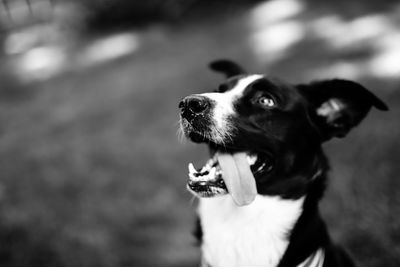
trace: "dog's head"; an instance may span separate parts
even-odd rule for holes
[[[251,189],[253,181],[258,194],[279,195],[283,197],[296,198],[305,194],[311,181],[326,169],[326,162],[321,150],[321,144],[333,137],[343,137],[364,118],[373,106],[381,110],[387,110],[387,106],[373,94],[359,84],[351,81],[335,79],[300,85],[293,85],[274,78],[257,74],[249,74],[236,64],[225,59],[211,63],[211,69],[226,74],[227,80],[221,84],[211,93],[197,94],[185,97],[179,104],[181,111],[181,127],[186,137],[195,142],[208,144],[211,152],[211,158],[202,169],[196,170],[190,164],[188,188],[200,197],[210,197],[227,193],[243,186]],[[253,199],[243,201],[244,195],[238,204],[246,204]],[[235,180],[229,180],[226,176],[234,176]]]

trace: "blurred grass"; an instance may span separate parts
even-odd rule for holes
[[[190,234],[194,217],[194,206],[190,194],[185,191],[186,165],[188,161],[201,162],[206,158],[206,148],[188,143],[180,144],[176,135],[178,117],[177,104],[182,96],[212,89],[222,78],[206,70],[207,63],[216,58],[233,58],[256,71],[268,71],[257,62],[247,42],[247,30],[243,14],[240,13],[172,28],[154,27],[142,33],[141,50],[129,57],[90,69],[77,69],[46,82],[24,85],[12,84],[25,97],[15,97],[7,91],[1,91],[0,118],[0,266],[7,266],[197,266],[199,253]],[[372,112],[362,124],[344,140],[337,140],[325,145],[333,167],[329,189],[323,204],[323,211],[335,239],[346,244],[361,266],[398,266],[400,251],[399,221],[400,197],[397,193],[400,183],[398,178],[400,149],[399,142],[400,92],[396,81],[370,79],[360,81],[389,103],[390,113]],[[286,58],[269,67],[269,72],[293,82],[307,80],[306,71],[312,67],[328,65],[310,43],[304,42],[290,51]],[[325,49],[325,58],[334,57],[336,52]]]

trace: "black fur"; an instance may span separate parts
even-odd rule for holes
[[[223,60],[219,60],[211,62],[209,65],[212,70],[223,73],[225,74],[227,78],[234,76],[238,76],[236,75],[247,73],[239,65],[229,60],[227,60],[221,59]]]
[[[198,217],[196,217],[195,226],[193,232],[193,234],[196,240],[197,240],[197,244],[200,245],[201,245],[202,241],[203,232],[202,231],[200,218]]]

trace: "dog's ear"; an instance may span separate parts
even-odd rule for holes
[[[310,117],[314,124],[320,132],[324,141],[334,137],[344,137],[354,126],[358,125],[367,114],[372,107],[382,110],[388,110],[387,105],[360,84],[347,80],[336,79],[332,80],[320,81],[305,85],[298,85],[299,90],[306,98],[311,105]]]
[[[245,74],[246,73],[241,66],[240,66],[236,63],[232,61],[224,59],[219,59],[221,60],[212,61],[209,65],[209,67],[213,70],[217,72],[220,72],[226,75],[227,78],[241,74]]]

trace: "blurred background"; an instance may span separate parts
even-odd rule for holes
[[[400,266],[400,163],[400,3],[395,0],[346,1],[286,0],[254,1],[167,0],[127,1],[121,0],[0,0],[0,266],[21,267],[54,267],[197,266],[199,255],[192,232],[196,202],[185,189],[188,162],[193,161],[199,165],[207,159],[206,147],[177,141],[178,117],[177,103],[185,95],[212,90],[223,78],[205,68],[209,61],[219,58],[230,58],[240,62],[251,71],[272,74],[294,83],[326,78],[339,77],[359,81],[389,104],[390,112],[384,113],[373,110],[363,123],[344,140],[334,140],[324,146],[332,164],[330,185],[322,205],[323,213],[335,240],[344,244],[361,266]]]

